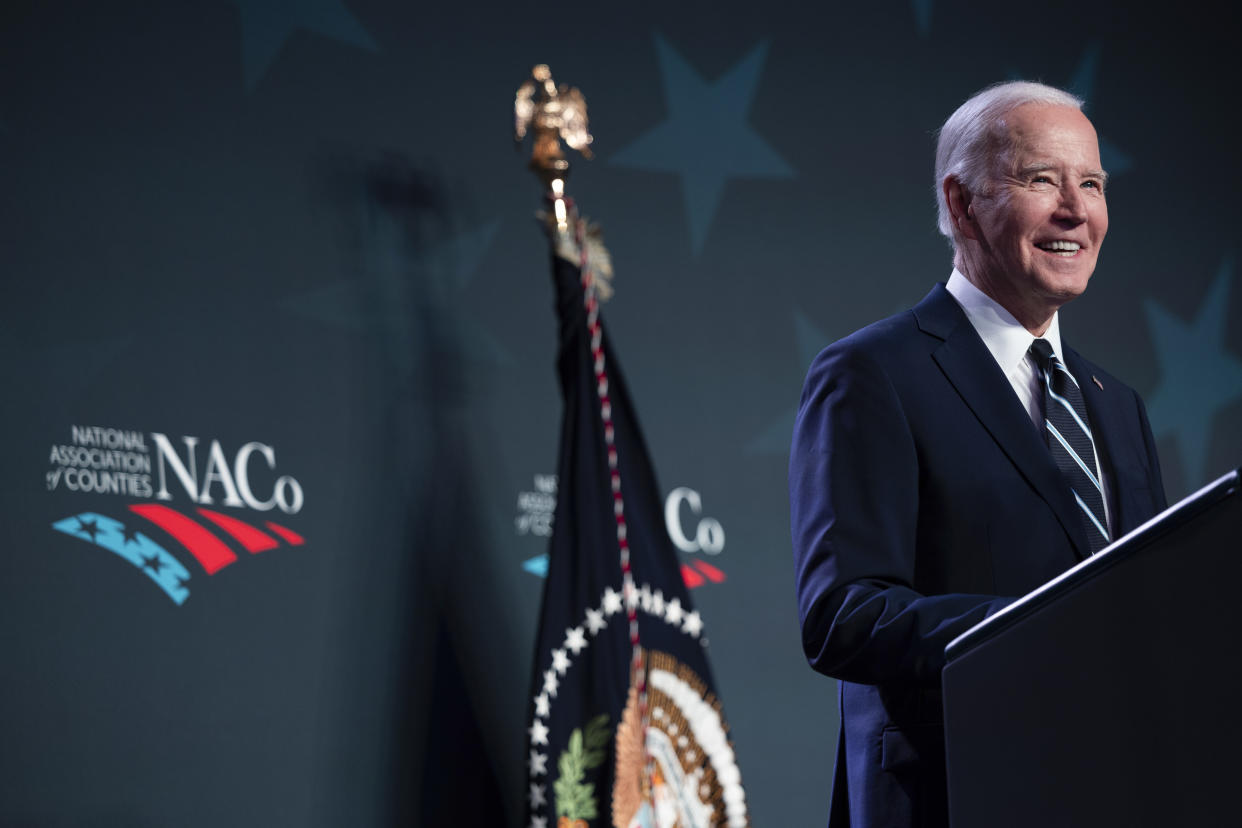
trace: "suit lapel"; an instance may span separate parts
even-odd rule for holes
[[[957,303],[942,285],[937,285],[914,310],[920,329],[943,341],[932,351],[932,356],[948,380],[1021,474],[1050,507],[1072,541],[1079,558],[1086,558],[1090,553],[1084,527],[1072,494],[1047,449],[997,363]]]

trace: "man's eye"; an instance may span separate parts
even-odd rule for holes
[[[1032,183],[1051,184],[1052,180],[1050,176],[1044,175],[1037,175],[1032,178]]]
[[[1082,183],[1083,187],[1089,188],[1093,188],[1098,190],[1102,190],[1103,186],[1101,182],[1097,180],[1087,180]]]

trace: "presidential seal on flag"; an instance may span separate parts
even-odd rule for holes
[[[640,710],[638,688],[631,685],[624,712],[615,736],[616,760],[612,805],[613,828],[705,828],[716,825],[746,825],[746,808],[736,759],[726,733],[726,727],[719,702],[693,670],[666,652],[649,653],[647,702],[651,718],[644,729]]]

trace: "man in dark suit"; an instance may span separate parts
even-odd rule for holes
[[[913,309],[865,328],[825,349],[812,365],[802,394],[790,459],[791,514],[797,590],[804,650],[813,668],[838,679],[841,720],[829,826],[947,826],[947,814],[940,674],[948,641],[1134,528],[1166,507],[1154,442],[1139,395],[1061,343],[1057,309],[1084,291],[1108,227],[1104,182],[1094,130],[1073,95],[1038,84],[1017,82],[990,87],[963,104],[940,131],[936,168],[941,229],[954,245],[954,273]]]

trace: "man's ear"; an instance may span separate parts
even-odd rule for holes
[[[973,195],[960,180],[957,176],[950,175],[945,178],[942,185],[953,225],[962,237],[976,241],[978,237],[978,228],[973,209]]]

